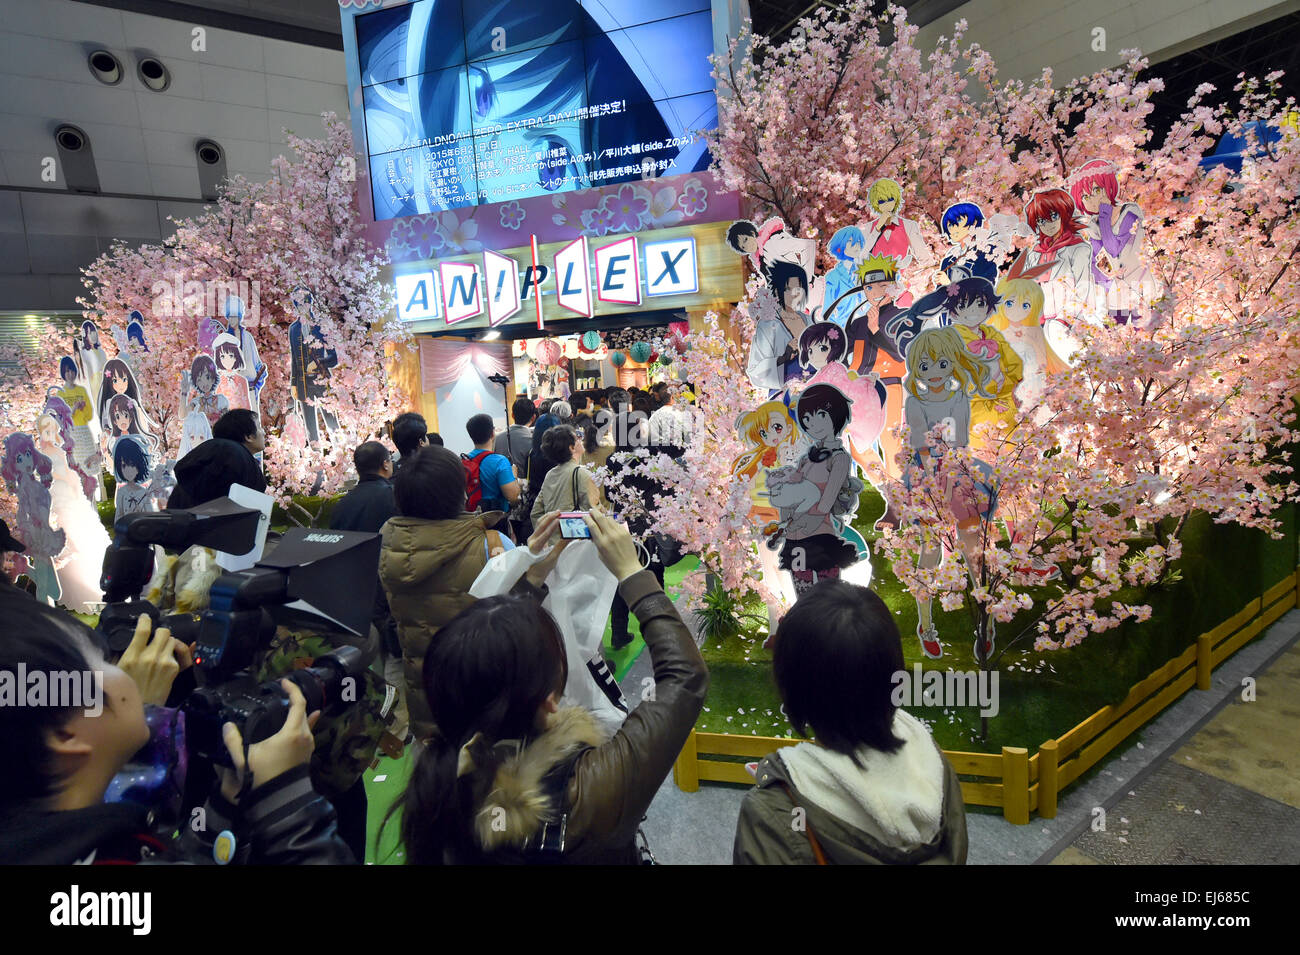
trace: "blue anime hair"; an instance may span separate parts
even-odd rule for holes
[[[834,233],[828,245],[829,252],[841,261],[846,261],[850,258],[843,253],[849,244],[854,243],[865,246],[865,237],[860,228],[856,226],[849,226],[840,229]]]
[[[144,338],[143,326],[135,321],[128,325],[127,332],[128,341],[132,341],[139,345],[142,350],[149,351]]]
[[[982,226],[985,220],[984,214],[978,205],[970,202],[960,202],[949,206],[943,214],[940,225],[945,236],[947,236],[951,227],[958,224],[963,220],[967,226]]]
[[[122,475],[122,468],[126,465],[134,466],[137,470],[136,482],[140,482],[149,479],[149,454],[141,443],[128,437],[122,437],[117,440],[113,449],[113,458],[114,476],[117,481],[125,483],[126,479]]]
[[[65,356],[60,359],[59,370],[60,379],[66,381],[66,374],[69,369],[73,372],[74,378],[80,373],[75,360],[69,356]]]

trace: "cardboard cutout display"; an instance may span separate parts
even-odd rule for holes
[[[240,371],[247,383],[250,403],[249,408],[260,415],[260,395],[267,379],[267,368],[261,361],[255,338],[245,326],[246,308],[244,301],[236,296],[228,296],[224,308],[225,328],[223,333],[232,337],[238,345],[242,361]]]
[[[859,375],[849,370],[845,363],[847,357],[847,335],[844,329],[831,322],[817,322],[805,328],[798,342],[799,359],[809,385],[824,383],[833,385],[851,401],[852,415],[843,432],[849,439],[849,450],[855,461],[864,469],[880,464],[877,444],[885,423],[886,411],[886,391],[875,374]]]
[[[293,293],[292,304],[297,316],[289,328],[291,368],[291,391],[297,412],[301,415],[309,442],[318,442],[321,423],[328,432],[337,426],[332,415],[317,410],[316,401],[327,393],[330,370],[338,364],[337,353],[328,347],[319,326],[313,323],[314,313],[314,294],[300,286]]]
[[[39,449],[53,459],[57,470],[59,460],[63,460],[76,476],[82,491],[88,500],[95,501],[99,482],[95,474],[82,467],[76,459],[75,428],[72,411],[55,389],[50,389],[44,408],[37,419],[36,428]]]
[[[189,394],[187,402],[187,414],[197,412],[203,414],[209,426],[214,425],[229,408],[228,399],[217,391],[220,379],[215,362],[208,354],[199,354],[194,357],[189,375]]]
[[[1081,323],[1098,324],[1091,246],[1082,234],[1085,223],[1077,217],[1074,202],[1069,193],[1058,188],[1035,193],[1025,208],[1025,220],[1036,238],[1024,256],[1024,268],[1031,270],[1045,269],[1036,275],[1045,290],[1044,323],[1058,322],[1064,325],[1056,330],[1077,341],[1080,333],[1075,327]],[[1077,345],[1067,345],[1067,350],[1056,349],[1067,359]]]
[[[859,226],[850,226],[836,230],[826,248],[838,263],[824,278],[824,304],[822,319],[844,327],[850,316],[863,299],[857,288],[861,283],[858,276],[860,267],[866,256],[865,233]]]
[[[1159,294],[1159,284],[1142,260],[1143,214],[1136,202],[1118,202],[1118,169],[1114,164],[1103,160],[1092,160],[1074,172],[1069,179],[1069,192],[1084,226],[1082,233],[1091,245],[1093,282],[1104,292],[1107,315],[1117,324],[1136,323],[1144,318],[1146,308]]]
[[[100,469],[99,449],[94,427],[95,417],[94,404],[87,390],[78,380],[79,372],[76,362],[72,357],[65,356],[60,359],[59,371],[63,384],[56,392],[70,410],[72,417],[73,456],[78,466],[89,473],[97,474]]]
[[[1067,366],[1049,345],[1041,322],[1044,300],[1043,288],[1031,278],[1007,278],[1000,281],[996,289],[999,301],[997,309],[987,324],[998,331],[1019,356],[1022,366],[1022,380],[1015,390],[1015,400],[1022,413],[1032,413],[1040,424],[1048,418],[1050,412],[1040,404],[1047,387],[1049,375],[1057,374]]]
[[[100,406],[99,399],[103,374],[108,358],[100,343],[98,330],[94,322],[87,320],[81,324],[79,335],[74,340],[74,356],[80,368],[80,382],[96,401],[92,410],[98,424]]]
[[[117,439],[112,448],[113,471],[117,484],[115,499],[115,520],[129,514],[160,509],[158,495],[151,482],[150,451],[147,445],[139,436],[128,435]]]
[[[138,310],[133,310],[129,313],[126,334],[128,343],[136,345],[143,352],[149,351],[144,334],[144,315]]]
[[[857,543],[844,537],[865,484],[855,476],[854,462],[840,438],[851,419],[851,400],[831,384],[819,383],[804,389],[794,402],[796,422],[809,447],[795,465],[773,468],[765,474],[769,504],[778,511],[779,524],[770,534],[766,546],[780,549],[779,568],[790,571],[798,594],[806,593],[820,580],[839,577],[841,570],[852,566],[860,560]]]
[[[16,534],[26,545],[26,554],[31,561],[31,576],[36,585],[38,599],[48,603],[55,603],[61,598],[61,591],[54,563],[65,548],[67,535],[63,530],[51,525],[51,509],[52,461],[37,449],[31,436],[24,433],[12,433],[5,438],[0,456],[0,474],[6,486],[17,498]]]
[[[747,376],[756,388],[774,393],[783,389],[787,382],[800,378],[797,348],[798,337],[813,319],[806,307],[810,276],[799,266],[783,260],[774,263],[767,275],[771,297],[763,300],[756,318],[756,325],[747,365]]]
[[[901,187],[893,179],[878,179],[868,188],[868,199],[872,220],[864,232],[864,242],[867,254],[893,257],[900,273],[913,268],[927,274],[934,266],[934,255],[921,235],[917,222],[902,217],[903,199]],[[912,295],[904,290],[899,297],[898,304],[905,306],[911,303]]]
[[[991,469],[984,462],[974,461],[970,472],[949,465],[949,449],[968,447],[970,436],[972,398],[991,398],[989,365],[970,352],[959,328],[951,326],[924,329],[908,348],[905,412],[913,458],[905,479],[909,487],[918,467],[925,475],[934,477],[941,496],[955,520],[958,546],[968,553],[977,552],[980,523],[991,516],[996,502]],[[941,658],[943,649],[933,623],[931,601],[918,599],[918,637],[926,657]],[[921,552],[920,567],[937,568],[951,543],[931,538]],[[932,433],[940,428],[940,441],[931,448]]]
[[[187,371],[182,373],[182,382],[180,392],[180,415],[182,422],[182,437],[177,453],[177,460],[181,459],[193,448],[212,437],[211,425],[207,416],[194,401],[196,396],[192,383],[192,373]]]
[[[939,269],[934,276],[935,285],[944,285],[964,278],[979,277],[996,284],[1002,262],[1014,249],[1014,239],[1018,232],[1019,223],[1016,217],[1003,214],[995,214],[987,220],[980,206],[972,202],[958,202],[949,206],[941,217],[940,228],[951,247],[941,260]]]
[[[244,369],[245,359],[239,343],[233,334],[226,332],[217,336],[214,342],[212,356],[219,378],[217,392],[227,400],[228,409],[239,409],[254,410],[249,385]]]
[[[110,405],[118,398],[129,398],[132,410],[134,432],[154,436],[158,430],[140,403],[140,394],[135,376],[128,364],[120,358],[113,358],[107,362],[104,368],[97,404],[101,427],[109,440],[126,432],[112,433],[117,424],[112,417]],[[120,400],[117,404],[120,415],[125,406]],[[106,456],[108,448],[103,448]]]

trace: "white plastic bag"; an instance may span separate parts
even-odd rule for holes
[[[549,592],[542,605],[554,618],[563,637],[568,663],[569,676],[564,695],[564,702],[585,707],[612,733],[620,728],[627,714],[626,703],[600,652],[607,617],[617,586],[615,577],[601,562],[594,543],[589,540],[576,540],[568,544],[546,582]],[[525,545],[491,558],[468,591],[476,598],[507,594],[529,567],[546,556],[533,554]]]

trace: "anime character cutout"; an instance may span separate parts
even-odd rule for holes
[[[1049,345],[1041,323],[1044,300],[1043,288],[1035,280],[1024,278],[1005,278],[997,285],[998,307],[988,321],[988,326],[999,331],[1021,360],[1024,375],[1015,390],[1016,403],[1023,413],[1031,413],[1040,425],[1049,418],[1051,412],[1041,403],[1047,388],[1049,376],[1060,373],[1068,367]]]
[[[209,355],[198,355],[193,359],[189,375],[190,379],[190,388],[187,413],[197,411],[205,416],[210,426],[215,424],[230,407],[227,398],[218,391],[220,377],[215,363]]]
[[[73,424],[72,439],[74,447],[73,456],[78,466],[91,473],[97,473],[99,468],[98,454],[99,450],[94,427],[96,419],[94,406],[90,394],[79,381],[79,370],[73,357],[64,356],[60,359],[59,372],[63,383],[57,393],[71,411]]]
[[[987,219],[980,206],[972,202],[959,202],[951,205],[944,211],[940,221],[940,229],[950,244],[950,248],[940,261],[939,270],[932,275],[936,285],[944,285],[963,278],[980,277],[996,284],[1002,262],[1012,250],[1019,223],[1015,216],[995,213]]]
[[[1036,238],[1025,252],[1023,268],[1035,271],[1044,289],[1044,322],[1060,321],[1069,330],[1083,323],[1098,325],[1096,286],[1093,279],[1091,246],[1082,234],[1085,223],[1076,216],[1073,199],[1062,189],[1051,189],[1034,194],[1025,208],[1025,220]],[[1043,265],[1050,268],[1039,271]]]
[[[807,309],[808,275],[800,266],[787,262],[776,262],[768,275],[768,286],[776,307],[769,306],[758,318],[747,364],[747,376],[756,388],[776,392],[784,388],[787,382],[800,377],[797,349],[798,337],[813,320]]]
[[[849,450],[854,459],[864,470],[870,469],[878,472],[873,484],[878,487],[883,484],[883,468],[877,448],[877,443],[885,423],[886,405],[886,390],[874,373],[860,375],[849,370],[845,363],[847,355],[847,332],[834,323],[818,322],[806,327],[799,339],[799,358],[809,385],[824,383],[833,385],[850,400],[854,412],[844,432],[849,440]]]
[[[226,398],[229,409],[251,409],[252,405],[249,384],[244,372],[244,355],[237,339],[231,333],[223,333],[215,338],[212,355],[219,379],[217,393]]]
[[[1074,172],[1069,179],[1069,192],[1085,225],[1081,232],[1091,245],[1093,280],[1098,289],[1104,291],[1107,313],[1112,321],[1121,325],[1137,322],[1160,292],[1159,284],[1141,258],[1144,234],[1142,209],[1134,202],[1118,202],[1118,170],[1114,164],[1103,160],[1092,160]]]
[[[71,413],[61,398],[51,396],[36,421],[36,448],[50,463],[51,482],[49,486],[51,523],[63,530],[67,538],[56,567],[64,605],[78,612],[89,612],[103,596],[99,585],[104,554],[109,545],[109,538],[91,498],[97,481],[71,464]],[[129,401],[123,395],[114,400]]]
[[[1024,378],[1023,362],[1001,333],[989,324],[999,302],[994,286],[985,279],[976,277],[960,279],[924,296],[912,305],[912,312],[925,316],[938,315],[940,326],[952,326],[958,331],[968,352],[985,365],[988,373],[985,388],[989,395],[971,398],[970,423],[977,451],[992,453],[992,449],[1015,428],[1017,421],[1016,389]]]
[[[154,435],[158,430],[141,405],[140,391],[134,374],[128,364],[120,358],[115,358],[108,361],[105,366],[97,404],[101,425],[106,433],[112,428],[112,422],[109,413],[109,405],[113,398],[123,396],[131,399],[135,406],[139,433]]]
[[[916,220],[902,218],[903,202],[902,188],[893,179],[878,179],[868,188],[868,203],[872,220],[863,232],[867,254],[893,257],[901,274],[913,266],[927,274],[935,265],[934,255],[922,236]],[[903,306],[911,305],[912,295],[904,290],[899,296],[898,303]]]
[[[45,603],[56,604],[62,596],[55,565],[62,565],[61,555],[66,545],[65,530],[51,524],[51,505],[52,463],[50,458],[40,452],[31,436],[24,433],[12,433],[5,438],[0,456],[0,474],[7,489],[17,497],[16,531],[26,545],[26,554],[32,564],[31,577],[37,588],[37,598]]]
[[[327,394],[330,370],[338,365],[337,352],[328,347],[319,325],[313,323],[315,302],[313,293],[300,286],[292,292],[292,302],[296,317],[289,330],[291,369],[291,392],[297,412],[302,416],[310,443],[318,441],[320,424],[324,423],[326,430],[333,430],[337,425],[332,415],[317,409],[317,401]]]
[[[837,265],[825,275],[824,310],[822,318],[845,327],[849,316],[862,300],[862,294],[856,290],[861,283],[858,277],[859,268],[866,255],[865,235],[862,229],[855,225],[836,230],[827,246],[827,250],[836,260]]]
[[[81,382],[88,390],[90,395],[98,399],[101,392],[102,378],[108,358],[100,343],[98,328],[93,321],[87,320],[81,324],[79,334],[74,340],[74,357],[79,365]],[[97,423],[100,419],[100,404],[98,400],[92,410]]]
[[[239,347],[243,360],[241,373],[247,382],[251,410],[260,413],[260,395],[266,381],[268,372],[265,364],[261,361],[256,341],[250,330],[246,327],[247,313],[246,305],[240,297],[231,295],[227,297],[224,307],[225,328],[223,334],[228,334],[234,338]]]
[[[954,460],[953,450],[970,445],[971,399],[993,397],[987,388],[990,366],[970,352],[957,326],[922,330],[907,352],[906,415],[913,458],[904,482],[909,487],[922,477],[935,480],[939,496],[956,523],[957,543],[965,558],[967,572],[973,575],[979,549],[981,524],[992,516],[997,501],[990,468],[985,462],[963,456],[959,463]],[[935,660],[943,655],[932,614],[932,600],[917,598],[918,636],[924,655]],[[928,569],[937,568],[953,543],[927,528],[918,566]],[[992,653],[992,630],[984,646],[975,648],[977,657]]]
[[[756,272],[766,277],[775,263],[784,262],[799,266],[810,278],[816,273],[817,259],[816,244],[814,240],[800,238],[789,233],[782,219],[773,216],[759,226],[748,220],[740,220],[732,223],[726,234],[727,244],[737,253],[747,256]]]
[[[112,450],[113,470],[117,485],[115,500],[115,514],[118,519],[126,514],[158,510],[157,496],[150,484],[150,449],[136,436],[125,436],[115,441]]]
[[[133,345],[143,352],[148,353],[149,350],[145,340],[144,329],[144,317],[141,311],[133,310],[129,313],[126,331],[127,342]]]
[[[779,512],[780,526],[769,538],[767,547],[780,546],[780,568],[791,572],[798,595],[806,592],[820,580],[839,577],[840,570],[856,563],[860,557],[857,545],[842,535],[854,514],[864,483],[854,475],[854,462],[840,439],[851,418],[851,400],[831,384],[819,383],[804,390],[795,401],[796,421],[810,446],[796,465],[769,470],[766,478],[769,502]]]

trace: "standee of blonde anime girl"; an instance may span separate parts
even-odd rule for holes
[[[908,348],[905,412],[913,458],[906,482],[910,485],[916,468],[937,480],[940,498],[955,520],[958,544],[973,580],[981,545],[979,534],[984,523],[991,517],[996,504],[996,493],[991,483],[991,470],[986,463],[972,459],[970,468],[951,466],[949,450],[969,446],[972,398],[991,398],[989,367],[970,354],[958,329],[951,326],[923,330]],[[917,598],[918,635],[924,655],[935,660],[943,656],[932,614],[932,598]],[[937,568],[943,560],[945,547],[932,530],[926,530],[918,565],[926,569]],[[986,659],[994,648],[991,628],[983,647],[976,646],[976,659]],[[931,447],[931,436],[938,428],[940,440]]]

